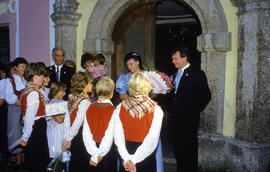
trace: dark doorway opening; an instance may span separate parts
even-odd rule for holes
[[[9,31],[9,27],[7,26],[0,26],[0,63],[8,64],[10,60],[10,48]]]
[[[171,55],[171,51],[175,48],[180,45],[184,45],[188,47],[190,51],[191,63],[193,66],[200,68],[201,60],[201,54],[196,50],[197,42],[197,38],[202,32],[201,25],[196,13],[185,4],[176,1],[170,0],[164,0],[157,4],[155,14],[156,20],[155,18],[156,34],[156,46],[155,48],[156,52],[155,65],[157,69],[170,75],[172,75],[176,70],[172,64]]]

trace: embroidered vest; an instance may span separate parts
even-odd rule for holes
[[[24,117],[26,112],[27,106],[27,96],[33,91],[29,91],[29,92],[23,95],[22,95],[21,99],[22,105],[22,116]],[[37,117],[42,116],[46,115],[45,114],[45,107],[41,97],[39,95],[39,105],[38,110],[35,116]]]
[[[140,119],[137,117],[132,117],[122,105],[121,108],[119,115],[123,128],[126,141],[127,140],[133,142],[143,142],[144,139],[148,133],[152,123],[154,112],[148,113],[147,113],[142,117]]]

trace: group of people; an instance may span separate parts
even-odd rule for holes
[[[9,152],[16,156],[17,164],[21,164],[22,159],[21,155],[24,151],[24,162],[26,171],[46,171],[50,160],[58,156],[69,149],[71,153],[70,165],[70,171],[100,171],[109,172],[113,171],[150,172],[163,172],[162,151],[160,137],[163,115],[162,108],[153,99],[156,95],[151,94],[152,86],[151,81],[143,72],[141,56],[135,52],[128,53],[125,57],[125,63],[129,73],[121,74],[116,83],[107,76],[106,58],[101,54],[94,56],[88,53],[82,54],[81,65],[85,70],[84,72],[76,72],[76,65],[70,61],[64,64],[64,50],[60,48],[55,48],[52,53],[55,64],[46,68],[44,64],[40,62],[28,64],[25,59],[20,57],[15,59],[8,71],[9,78],[0,80],[0,95],[1,117],[6,112],[7,120],[7,137]],[[178,71],[172,78],[175,87],[167,98],[171,101],[173,118],[172,122],[174,150],[178,171],[198,171],[198,145],[197,134],[199,125],[200,113],[210,101],[211,96],[206,77],[203,71],[192,67],[189,62],[188,49],[183,46],[172,51],[172,62]],[[46,115],[49,104],[60,112],[50,116]],[[117,91],[121,102],[115,106],[111,101]],[[67,109],[64,113],[60,110]]]

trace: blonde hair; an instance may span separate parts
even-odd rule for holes
[[[71,80],[71,89],[70,87],[71,94],[76,95],[74,96],[81,94],[88,83],[92,83],[93,81],[93,76],[89,75],[89,73],[85,72],[76,72],[73,76]]]
[[[109,98],[109,97],[112,93],[114,90],[115,86],[114,82],[111,78],[104,76],[106,77],[101,77],[96,84],[95,89],[96,93],[99,99],[100,98],[105,99]]]
[[[48,96],[49,99],[53,99],[57,94],[58,92],[62,91],[66,91],[66,85],[63,83],[55,82],[51,84],[50,90]]]
[[[132,95],[136,96],[141,95],[148,95],[151,90],[152,90],[152,86],[151,82],[147,76],[142,72],[136,72],[132,74],[130,79],[128,83],[128,90],[131,96]]]

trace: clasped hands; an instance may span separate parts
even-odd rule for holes
[[[136,168],[135,164],[130,160],[128,160],[125,164],[124,160],[123,163],[122,163],[124,167],[125,171],[134,172],[138,171],[136,169]]]

